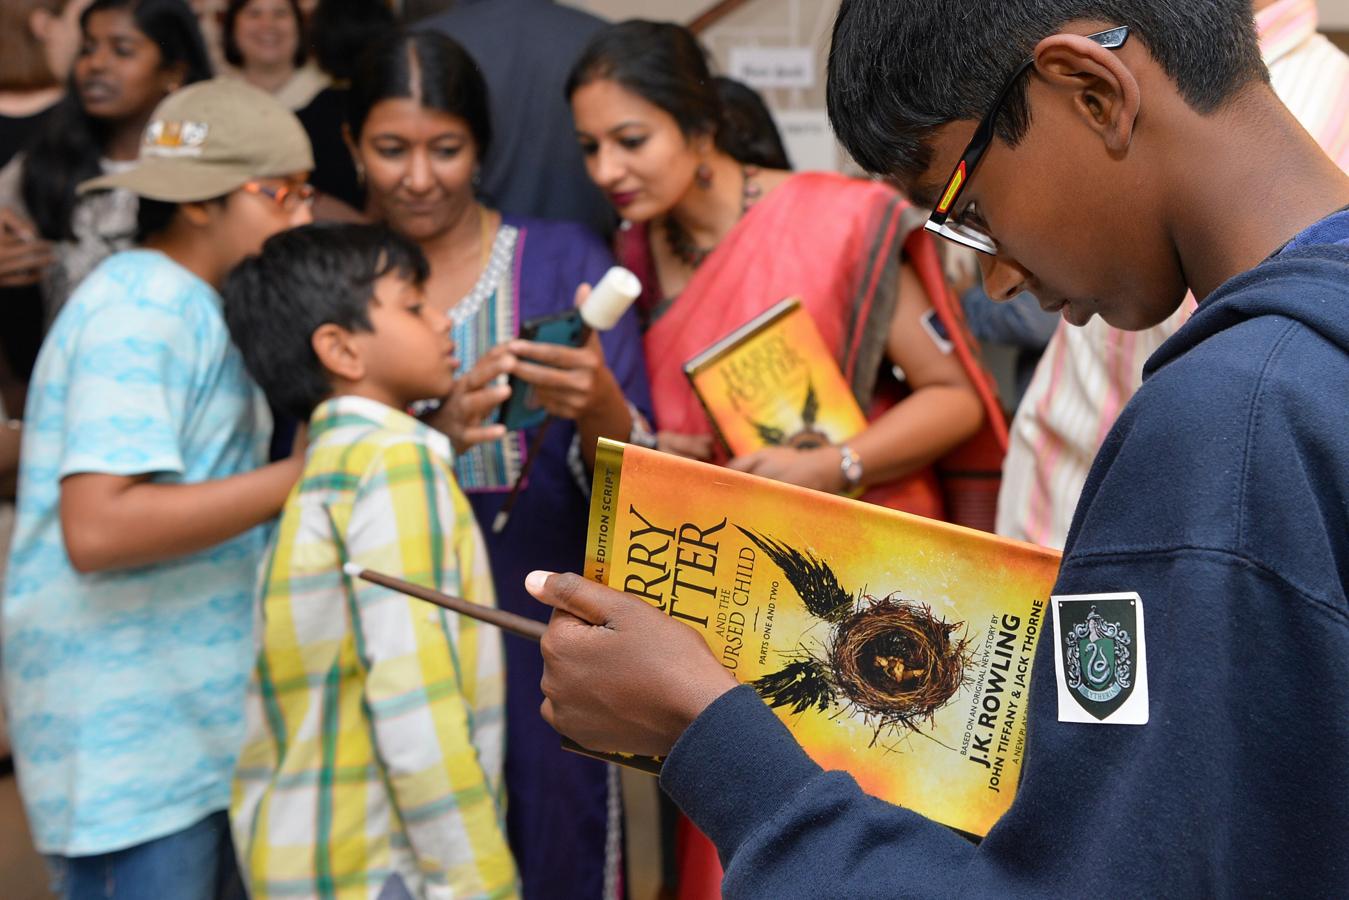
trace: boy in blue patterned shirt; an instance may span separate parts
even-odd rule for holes
[[[112,255],[81,284],[55,322],[35,366],[22,456],[18,519],[2,609],[4,678],[19,784],[37,847],[50,860],[59,892],[66,897],[101,896],[113,884],[118,897],[211,898],[238,881],[226,824],[231,772],[242,734],[244,694],[252,647],[251,593],[264,542],[259,526],[276,516],[301,469],[299,457],[264,466],[271,416],[228,337],[217,287],[231,268],[270,235],[308,221],[310,146],[296,117],[266,95],[235,80],[197,83],[167,98],[152,115],[135,169],[84,184],[82,190],[122,187],[139,194],[142,248]]]

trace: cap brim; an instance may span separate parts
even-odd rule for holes
[[[216,198],[230,193],[251,180],[269,176],[250,171],[245,167],[206,163],[196,159],[153,159],[140,162],[135,168],[119,173],[101,176],[82,183],[76,188],[79,194],[108,189],[124,189],[148,199],[174,203],[197,202]],[[287,172],[276,175],[289,175],[294,173]]]

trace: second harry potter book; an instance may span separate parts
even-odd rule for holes
[[[797,297],[783,300],[687,362],[683,369],[717,433],[732,455],[745,455],[766,446],[783,446],[804,449],[845,442],[866,427],[866,418],[810,316]]]
[[[1054,551],[615,442],[602,441],[597,454],[587,550],[586,577],[625,591],[698,630],[724,667],[756,689],[820,766],[849,771],[867,792],[974,835],[984,835],[1011,802],[1022,764],[1030,669],[1060,559]],[[619,760],[650,769],[651,760]]]

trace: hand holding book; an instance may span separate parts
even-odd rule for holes
[[[727,463],[727,468],[828,493],[843,493],[847,488],[842,475],[839,449],[833,445],[802,450],[785,447],[768,447],[734,458]]]
[[[820,766],[847,770],[866,792],[972,834],[984,835],[1012,801],[1020,771],[1031,664],[1060,557],[1055,551],[605,440],[597,456],[585,576],[533,572],[525,582],[530,594],[555,609],[551,624],[498,622],[502,627],[541,641],[545,661],[543,718],[569,738],[564,747],[652,772],[698,716],[739,682],[752,686]],[[490,622],[509,615],[369,573],[353,573]]]
[[[592,751],[664,756],[703,709],[739,683],[713,655],[704,639],[694,629],[623,593],[575,575],[532,572],[524,584],[531,595],[555,610],[541,645],[546,665],[542,686],[546,698],[540,711],[547,722],[561,733]]]

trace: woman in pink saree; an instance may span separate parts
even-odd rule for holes
[[[591,175],[627,220],[617,239],[617,259],[642,277],[646,356],[661,447],[817,489],[839,492],[861,487],[870,502],[990,529],[1006,429],[995,394],[974,353],[919,211],[887,186],[822,172],[796,174],[741,164],[718,142],[719,101],[702,51],[690,33],[676,25],[631,21],[599,31],[574,69],[568,85],[578,136]],[[845,445],[805,450],[772,448],[729,460],[682,371],[686,361],[784,297],[800,296],[871,423]]]
[[[702,50],[689,32],[675,25],[630,20],[599,31],[572,71],[566,88],[589,173],[626,220],[616,239],[616,257],[643,280],[644,345],[660,448],[828,492],[864,490],[863,499],[905,511],[991,530],[1006,429],[992,386],[979,364],[920,213],[889,187],[836,175],[760,169],[735,158],[730,135],[719,133],[719,100]],[[841,445],[804,450],[774,446],[733,460],[713,438],[714,430],[682,371],[685,362],[783,298],[800,296],[868,418],[868,428]],[[712,844],[681,819],[678,843],[679,898],[693,900],[719,896],[721,873]]]

